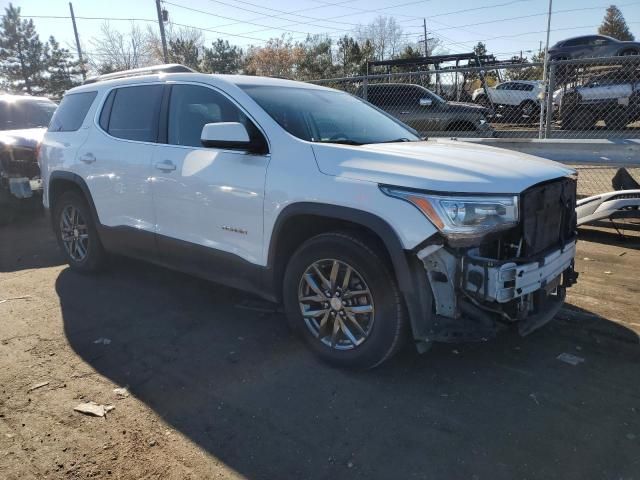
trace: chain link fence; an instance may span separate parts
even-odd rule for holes
[[[597,59],[559,60],[549,62],[547,90],[543,81],[543,63],[521,63],[483,67],[453,68],[408,72],[394,72],[354,77],[317,80],[313,83],[345,91],[364,99],[418,131],[423,137],[537,138],[546,139],[640,139],[640,55]],[[640,162],[612,164],[604,161],[602,165],[586,164],[572,165],[579,170],[579,196],[592,195],[612,190],[611,179],[619,167],[626,167],[636,179],[640,181]]]

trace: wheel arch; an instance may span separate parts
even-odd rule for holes
[[[92,215],[96,223],[99,224],[97,212],[91,195],[88,187],[84,179],[78,175],[74,173],[66,171],[55,171],[50,174],[47,187],[47,194],[49,207],[52,211],[55,207],[55,203],[62,194],[68,191],[75,191],[83,196],[89,206]]]
[[[431,311],[431,292],[423,266],[413,253],[405,250],[397,233],[387,221],[369,212],[348,207],[308,202],[300,202],[285,207],[275,222],[270,239],[268,252],[267,269],[270,274],[269,282],[276,298],[282,299],[282,282],[288,259],[303,242],[316,235],[327,231],[344,230],[355,230],[364,234],[384,254],[395,277],[407,308],[413,333],[414,339],[424,339],[428,317]]]

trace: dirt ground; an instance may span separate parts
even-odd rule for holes
[[[622,242],[611,228],[582,229],[577,265],[580,281],[570,292],[567,306],[553,323],[523,339],[510,331],[484,344],[438,345],[423,356],[409,348],[382,368],[363,373],[336,370],[319,363],[288,331],[281,314],[243,294],[184,275],[124,259],[115,259],[111,268],[97,276],[79,276],[63,265],[45,217],[31,215],[0,230],[0,479],[60,478],[181,479],[222,478],[273,479],[600,479],[623,480],[640,479],[640,321],[637,296],[640,292],[640,231],[628,230],[629,238]],[[75,405],[88,401],[116,406],[103,419],[74,412]],[[574,366],[556,359],[563,352],[579,357],[582,362]],[[120,399],[112,390],[126,386],[131,396]]]

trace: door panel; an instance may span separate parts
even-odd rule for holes
[[[104,225],[113,227],[126,226],[151,232],[155,231],[155,220],[151,192],[151,161],[157,133],[158,112],[164,86],[158,84],[121,87],[115,91],[110,111],[101,116],[101,129],[93,128],[87,140],[78,151],[77,159],[94,201],[100,222]]]
[[[264,185],[269,156],[250,154],[245,152],[201,147],[199,140],[203,124],[230,121],[239,121],[248,126],[250,135],[260,134],[249,119],[224,95],[208,87],[184,84],[172,86],[168,117],[168,139],[173,145],[157,145],[153,154],[153,194],[160,254],[168,260],[183,259],[182,252],[175,252],[175,239],[224,251],[241,257],[250,262],[258,263],[262,252]]]

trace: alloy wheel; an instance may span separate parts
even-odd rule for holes
[[[306,269],[299,283],[298,298],[300,309],[307,327],[314,337],[330,348],[338,350],[349,350],[360,346],[368,337],[373,327],[375,312],[372,294],[361,274],[352,266],[342,261],[334,259],[324,259],[315,262]]]
[[[60,217],[60,232],[63,245],[68,255],[76,262],[81,262],[85,260],[88,254],[89,240],[89,231],[88,226],[78,208],[72,205],[67,205],[63,210]]]

